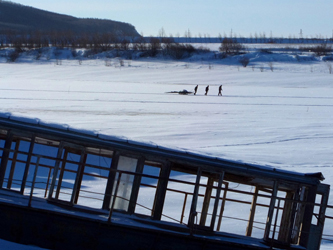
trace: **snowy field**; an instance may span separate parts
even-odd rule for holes
[[[59,61],[42,59],[37,61],[28,55],[13,63],[7,63],[0,57],[0,112],[20,116],[40,119],[46,122],[64,124],[80,129],[94,130],[100,133],[126,137],[130,139],[171,147],[175,147],[243,162],[255,163],[276,168],[300,172],[322,172],[325,178],[324,183],[333,184],[333,74],[329,74],[327,63],[306,55],[301,61],[293,55],[250,53],[250,65],[245,68],[240,65],[237,59],[213,59],[212,55],[205,57],[198,55],[184,61],[176,61],[158,58],[150,59],[125,60],[121,68],[118,59],[93,58],[80,61],[72,58],[64,57]],[[199,84],[198,95],[168,94],[169,91],[193,90]],[[333,235],[333,221],[328,220],[324,234]],[[0,249],[36,249],[19,245]],[[333,244],[325,242],[321,249],[333,249]],[[218,96],[218,86],[223,85],[223,96]],[[206,97],[203,93],[207,84],[211,87]],[[333,190],[329,204],[333,205]]]

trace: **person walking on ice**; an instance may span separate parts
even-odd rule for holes
[[[205,94],[206,96],[209,90],[209,85],[207,85],[207,87],[205,89]]]
[[[198,85],[196,85],[196,87],[194,89],[194,95],[196,95],[198,89]]]
[[[222,85],[220,85],[219,88],[218,96],[222,96]]]

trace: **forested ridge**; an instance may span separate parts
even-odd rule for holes
[[[65,32],[69,32],[80,35],[90,33],[97,33],[101,34],[110,33],[119,36],[135,37],[139,35],[134,26],[130,24],[126,23],[103,19],[87,18],[77,18],[72,16],[55,13],[7,1],[0,1],[0,34],[5,34],[9,32],[17,34],[26,34],[38,32],[40,33]]]

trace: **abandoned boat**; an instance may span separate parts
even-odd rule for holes
[[[322,236],[329,193],[329,185],[321,183],[324,179],[321,173],[302,174],[222,159],[180,150],[170,149],[151,144],[140,143],[121,138],[99,134],[89,131],[82,131],[55,124],[47,124],[35,119],[25,119],[3,114],[0,118],[0,238],[18,243],[35,245],[50,249],[245,249],[319,249]]]

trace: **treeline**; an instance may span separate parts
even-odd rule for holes
[[[106,48],[113,44],[128,43],[135,39],[141,38],[139,37],[126,37],[117,35],[113,33],[84,33],[79,35],[74,33],[75,32],[67,31],[62,32],[56,31],[46,33],[38,31],[24,34],[18,33],[8,30],[4,34],[0,35],[0,47],[26,48],[30,49],[34,48],[53,47],[63,48],[65,47],[78,48]]]
[[[53,47],[61,49],[62,48],[66,48],[74,50],[79,48],[87,50],[87,54],[93,54],[115,50],[119,55],[123,52],[140,51],[140,57],[154,57],[160,54],[176,59],[181,59],[189,57],[193,53],[203,53],[211,51],[207,48],[202,47],[196,48],[190,44],[183,44],[177,43],[171,38],[156,38],[152,37],[148,39],[140,36],[128,37],[117,36],[111,33],[98,34],[100,33],[79,35],[69,32],[54,32],[46,34],[47,33],[38,32],[22,35],[16,34],[10,31],[4,35],[0,35],[0,48],[14,48],[13,56],[16,56],[25,50],[47,48]]]
[[[56,31],[47,33],[41,32],[35,32],[23,34],[19,34],[12,31],[9,31],[4,34],[0,35],[0,48],[12,48],[12,52],[8,54],[8,61],[15,61],[19,56],[21,52],[28,50],[39,50],[43,48],[47,48],[72,49],[73,58],[77,56],[76,49],[85,49],[84,57],[88,57],[92,55],[104,52],[111,52],[117,57],[123,57],[131,60],[133,56],[136,57],[154,57],[158,55],[162,55],[174,59],[184,59],[190,57],[193,53],[206,53],[211,51],[203,46],[196,48],[191,44],[187,43],[177,43],[173,37],[151,37],[147,38],[140,36],[135,36],[131,37],[115,35],[114,33],[87,33],[79,35],[72,32],[62,32]],[[223,58],[234,55],[239,55],[248,53],[247,48],[236,39],[226,38],[220,38],[221,45],[218,53],[214,52],[215,58]],[[333,52],[331,44],[324,43],[323,44],[308,46],[299,46],[299,49],[293,48],[296,52],[311,52],[318,56],[328,55]],[[244,57],[241,65],[246,65],[250,62]],[[267,49],[262,49],[261,52],[266,53],[273,53]]]

